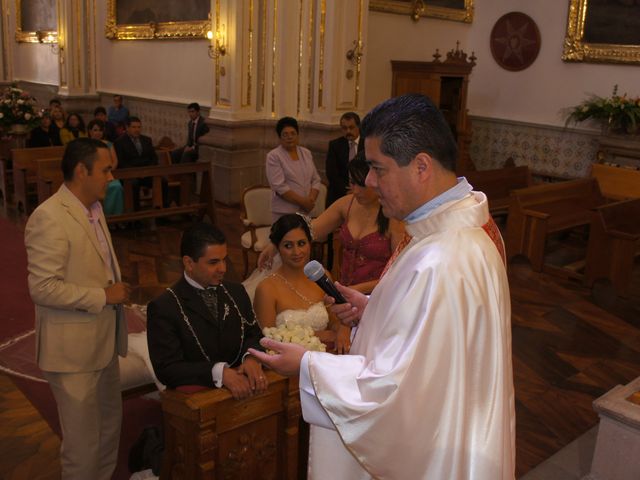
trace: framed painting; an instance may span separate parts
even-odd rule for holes
[[[369,10],[391,13],[409,15],[414,21],[418,21],[422,17],[428,17],[470,23],[473,21],[474,0],[370,0],[369,6]]]
[[[57,4],[56,0],[16,0],[16,32],[15,37],[17,42],[44,43],[57,43]]]
[[[622,0],[570,0],[567,28],[562,59],[566,61],[586,62],[627,63],[636,64],[640,63],[640,3],[636,1]]]
[[[206,38],[207,31],[211,29],[210,13],[211,7],[211,0],[108,0],[105,32],[106,38],[121,40],[136,40],[186,38]]]

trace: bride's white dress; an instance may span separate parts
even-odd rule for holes
[[[277,314],[275,319],[277,328],[278,327],[285,324],[289,326],[294,326],[298,325],[311,327],[315,331],[325,330],[327,327],[329,318],[326,307],[324,306],[323,302],[318,302],[311,305],[307,310],[299,309],[291,309],[285,310]]]

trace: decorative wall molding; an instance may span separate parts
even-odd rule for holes
[[[528,165],[535,175],[564,179],[584,177],[588,175],[590,166],[596,159],[598,132],[591,132],[566,128],[483,117],[472,117],[472,139],[470,149],[471,158],[478,170],[501,168],[509,157],[513,158],[516,165]]]

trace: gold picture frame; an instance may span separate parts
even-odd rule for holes
[[[409,15],[414,21],[418,21],[422,17],[427,17],[467,23],[471,23],[473,19],[474,9],[474,0],[454,0],[450,1],[446,0],[436,0],[437,5],[431,4],[430,0],[370,0],[369,6],[369,10],[389,13]],[[454,6],[463,4],[463,6]]]
[[[37,18],[28,20],[29,26],[24,26],[23,9],[23,0],[16,0],[16,24],[15,41],[23,43],[43,43],[54,44],[58,42],[58,34],[57,29],[51,29],[50,26],[43,26],[41,29]],[[52,0],[52,5],[53,11],[49,12],[45,11],[41,8],[37,10],[34,14],[40,14],[40,21],[43,14],[53,15],[56,21],[57,26],[57,13],[55,0]]]
[[[626,5],[603,5],[591,3],[587,0],[570,0],[567,28],[562,58],[564,61],[579,62],[610,63],[623,63],[636,64],[640,63],[640,32],[628,27],[628,21],[635,22],[640,28],[640,21],[637,14],[633,15],[626,14]],[[617,39],[618,35],[633,36],[624,40]]]
[[[107,11],[107,18],[105,28],[105,34],[107,38],[117,40],[139,40],[189,38],[196,39],[207,39],[207,31],[211,30],[211,23],[210,18],[185,21],[152,22],[135,24],[121,24],[117,23],[117,0],[108,0]]]

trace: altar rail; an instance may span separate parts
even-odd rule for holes
[[[263,394],[243,400],[235,400],[227,389],[208,389],[189,394],[174,390],[166,390],[162,395],[162,406],[164,417],[165,447],[160,478],[164,480],[186,479],[190,480],[241,479],[274,479],[291,480],[305,477],[308,441],[305,434],[301,434],[302,421],[297,378],[285,378],[267,370],[269,386],[267,391]]]

